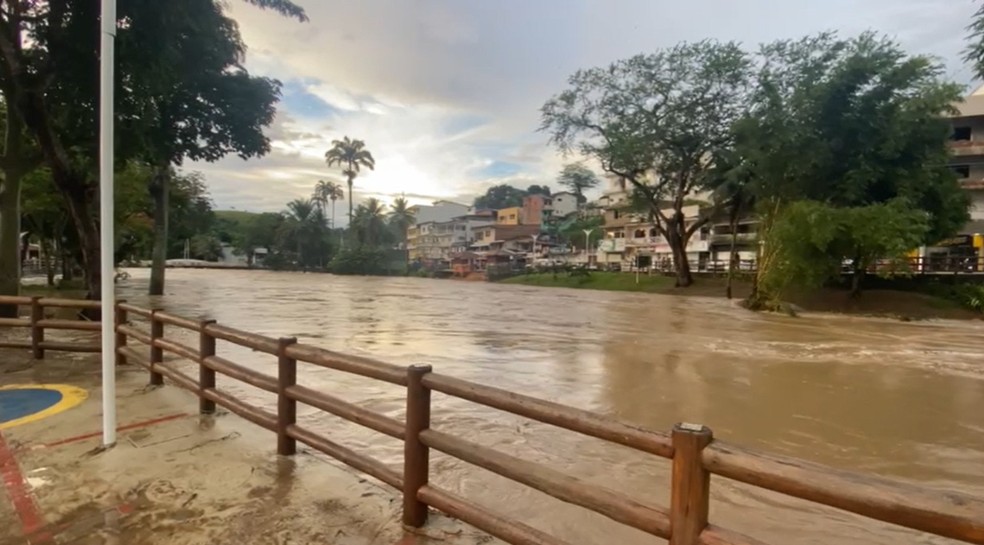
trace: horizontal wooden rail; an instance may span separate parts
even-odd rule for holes
[[[667,458],[673,458],[673,447],[669,438],[664,434],[627,425],[616,420],[593,413],[497,388],[477,384],[451,377],[434,373],[424,375],[423,384],[430,389],[535,420]]]
[[[125,325],[117,325],[116,331],[123,334],[144,344],[149,346],[152,340],[150,334],[133,326]]]
[[[99,331],[101,328],[101,323],[99,322],[76,320],[62,319],[43,319],[36,324],[44,329],[80,330],[78,331]]]
[[[404,425],[400,422],[391,418],[374,412],[338,398],[300,385],[292,385],[285,389],[287,396],[292,399],[322,410],[389,436],[400,440],[404,439]]]
[[[670,520],[667,512],[660,508],[643,505],[604,487],[588,483],[545,466],[517,458],[460,438],[430,429],[420,432],[421,441],[428,446],[467,462],[531,487],[563,501],[585,508],[627,525],[663,538],[670,538]]]
[[[199,393],[200,389],[198,383],[192,378],[178,370],[160,363],[150,362],[150,369],[152,373],[156,373],[169,379],[177,385],[194,393]]]
[[[277,355],[278,344],[278,340],[269,337],[244,331],[237,329],[212,323],[206,326],[205,330],[210,336],[259,351],[274,355]]]
[[[0,318],[0,327],[31,327],[32,323],[30,319],[24,318]]]
[[[269,412],[244,402],[240,401],[229,394],[215,389],[203,389],[200,394],[206,398],[253,423],[272,431],[276,431],[276,416]]]
[[[127,361],[135,363],[149,370],[151,368],[147,353],[142,353],[134,347],[124,346],[117,348],[117,353],[125,357]]]
[[[276,378],[259,372],[217,356],[210,356],[202,359],[202,364],[216,372],[246,383],[269,392],[276,392],[278,388],[278,382]]]
[[[70,299],[60,298],[54,298],[42,297],[39,301],[42,307],[78,308],[81,309],[97,309],[101,308],[101,301],[95,300]]]
[[[709,472],[731,479],[905,527],[976,544],[984,544],[984,501],[952,492],[933,492],[923,488],[885,479],[853,473],[789,458],[756,454],[715,442],[702,451],[702,462]]]
[[[70,352],[97,353],[101,351],[101,344],[83,343],[79,343],[56,341],[40,341],[39,346],[45,350],[50,350]]]
[[[119,303],[118,306],[122,309],[126,311],[127,313],[143,317],[149,319],[154,311],[152,309],[148,309],[131,304],[127,303]]]
[[[153,339],[153,346],[161,349],[167,352],[192,361],[197,363],[199,359],[199,355],[197,350],[172,340],[163,338]]]
[[[569,545],[568,543],[522,523],[505,518],[447,491],[425,484],[419,491],[418,496],[420,500],[434,508],[484,531],[493,536],[515,545]]]
[[[30,349],[33,347],[31,341],[6,341],[0,340],[0,348],[19,349]]]
[[[299,361],[307,362],[323,367],[371,378],[398,385],[407,386],[406,368],[378,361],[368,358],[347,355],[307,345],[296,344],[288,347],[286,352],[288,356]]]
[[[399,490],[403,488],[403,478],[400,473],[379,461],[337,444],[307,429],[294,424],[287,427],[287,435],[292,438],[303,443],[356,469],[370,475]]]
[[[9,305],[30,305],[32,302],[32,298],[27,296],[18,296],[0,295],[0,304]]]
[[[200,332],[201,328],[201,322],[198,320],[194,320],[178,316],[161,311],[157,311],[156,313],[153,313],[153,319],[165,323],[196,332]]]
[[[708,525],[699,536],[697,542],[698,545],[766,545],[765,543],[756,539],[712,525]]]

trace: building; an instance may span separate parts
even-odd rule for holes
[[[407,245],[408,249],[408,259],[412,262],[422,263],[430,268],[446,268],[454,254],[468,250],[474,239],[474,230],[480,226],[488,225],[492,219],[491,215],[487,213],[474,213],[459,216],[447,221],[433,221],[417,224],[408,229]]]
[[[497,224],[481,226],[474,229],[474,240],[470,248],[477,252],[487,252],[499,250],[506,250],[514,252],[532,252],[534,245],[534,236],[538,239],[540,232],[540,225],[511,225],[495,223]]]
[[[552,211],[552,201],[551,197],[540,194],[533,194],[524,197],[523,199],[521,219],[520,223],[526,225],[540,225],[550,218]]]
[[[551,195],[552,218],[562,218],[576,212],[579,207],[577,196],[571,192],[562,192]]]
[[[408,208],[413,215],[418,224],[430,222],[440,222],[449,221],[456,217],[468,214],[470,207],[466,205],[445,200],[439,200],[429,205],[415,205]]]
[[[523,213],[523,207],[510,207],[508,208],[504,208],[496,211],[496,224],[503,225],[519,225],[522,223]]]

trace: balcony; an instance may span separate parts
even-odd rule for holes
[[[959,180],[959,183],[962,188],[966,190],[979,190],[984,189],[984,179],[965,178]]]
[[[951,141],[949,145],[953,156],[958,157],[962,157],[984,155],[984,140],[958,140],[954,141]]]
[[[723,234],[712,234],[709,241],[713,244],[730,244],[732,237],[732,233],[727,233]],[[757,238],[757,233],[753,232],[748,233],[738,233],[737,238],[737,243],[743,243],[754,242]]]

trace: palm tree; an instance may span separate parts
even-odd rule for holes
[[[401,196],[396,199],[390,207],[389,222],[399,238],[399,241],[405,245],[407,237],[408,228],[415,223],[415,212],[409,208],[408,200]]]
[[[295,199],[287,204],[287,210],[284,214],[285,220],[282,226],[281,237],[287,242],[292,240],[295,244],[298,264],[304,265],[304,256],[303,249],[305,245],[310,245],[315,238],[319,236],[324,223],[323,216],[314,200],[310,199]]]
[[[342,174],[346,176],[348,185],[349,213],[350,223],[353,218],[353,204],[352,195],[353,183],[363,166],[374,171],[375,161],[370,151],[365,148],[365,142],[357,139],[353,140],[346,136],[341,140],[334,140],[330,149],[324,154],[328,168],[336,165],[343,167]]]
[[[351,227],[355,233],[360,243],[370,246],[376,245],[382,242],[382,236],[385,232],[386,219],[386,213],[384,205],[377,198],[370,198],[356,209],[351,223]]]
[[[321,210],[323,216],[326,215],[325,207],[330,199],[332,206],[331,223],[331,227],[335,228],[335,202],[339,199],[344,197],[344,192],[340,184],[332,181],[319,180],[316,185],[311,199],[318,205]]]

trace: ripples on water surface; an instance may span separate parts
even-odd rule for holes
[[[440,372],[607,414],[641,426],[666,431],[676,421],[701,422],[711,427],[718,438],[748,447],[984,496],[984,325],[977,322],[903,322],[823,315],[792,318],[747,312],[722,299],[713,299],[540,288],[409,278],[371,278],[254,271],[169,270],[167,295],[152,302],[144,294],[148,272],[140,269],[120,289],[121,295],[138,304],[154,304],[184,316],[204,316],[234,327],[274,336],[294,336],[306,343],[401,364],[428,363]],[[667,463],[632,451],[436,394],[433,426],[667,506],[670,478]],[[948,543],[716,478],[713,485],[711,521],[775,544]],[[580,544],[651,544],[653,539],[437,453],[433,459],[432,480]],[[402,418],[404,392],[386,384],[302,365],[298,381],[358,402],[371,409]],[[304,421],[342,443],[395,464],[403,457],[399,443],[317,412],[300,409]],[[219,354],[273,373],[274,358],[219,342]],[[258,403],[274,404],[271,396],[246,386],[232,386],[231,390]]]

